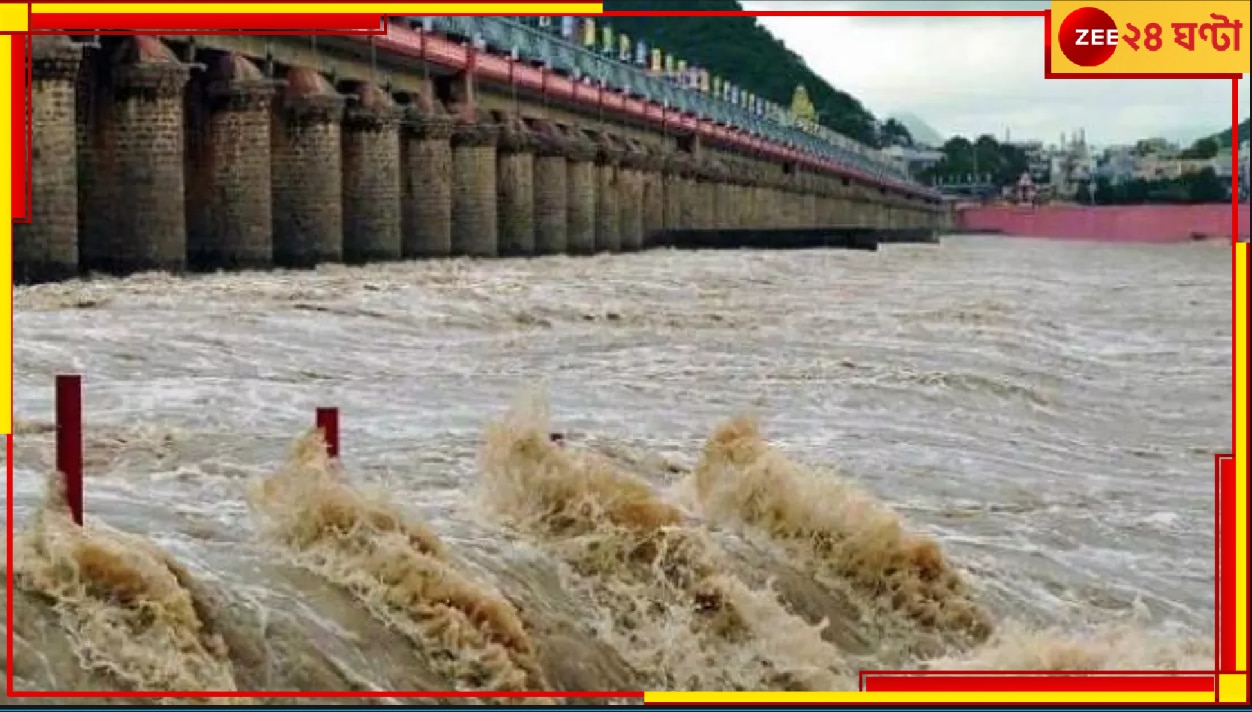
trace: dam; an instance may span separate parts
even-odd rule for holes
[[[258,36],[35,36],[31,38],[32,221],[14,226],[14,279],[18,284],[56,281],[90,273],[297,268],[332,262],[355,264],[424,258],[613,253],[660,247],[875,247],[880,242],[930,240],[951,221],[936,193],[869,161],[861,154],[758,119],[747,111],[676,86],[503,17],[392,18],[385,35],[366,37]]]

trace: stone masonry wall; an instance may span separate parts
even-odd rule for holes
[[[448,138],[450,131],[450,125],[445,130],[423,129],[410,129],[406,134],[402,148],[403,172],[402,176],[403,250],[404,257],[446,257],[451,253],[452,151]]]
[[[343,201],[341,130],[343,99],[337,96],[311,96],[307,97],[288,97],[274,112],[272,151],[274,230],[274,259],[277,265],[288,267],[312,267],[319,263],[340,261],[343,257]]]
[[[619,228],[620,234],[620,248],[624,251],[636,251],[642,249],[644,240],[643,227],[643,175],[639,169],[634,167],[623,167],[618,175],[621,188]]]
[[[498,128],[488,121],[462,120],[453,132],[452,254],[479,257],[495,257],[498,253],[496,142],[498,138]]]
[[[114,203],[111,184],[105,178],[112,173],[111,85],[107,64],[99,49],[84,49],[84,59],[80,65],[75,85],[75,125],[78,174],[77,207],[79,269],[86,271],[85,253],[90,253],[91,246],[107,239],[104,234],[110,229],[108,212]]]
[[[273,220],[271,178],[270,100],[274,88],[267,83],[224,83],[208,88],[203,98],[208,114],[204,148],[198,157],[189,156],[188,164],[199,163],[208,182],[202,193],[188,185],[188,214],[192,214],[194,205],[201,206],[199,220],[189,221],[188,257],[191,267],[199,269],[269,268],[273,260]]]
[[[620,221],[620,183],[618,177],[619,168],[613,163],[603,163],[596,166],[596,178],[597,182],[596,195],[595,246],[596,252],[618,252],[621,248]]]
[[[105,211],[96,217],[96,229],[89,231],[80,244],[80,259],[85,269],[120,274],[150,270],[180,271],[185,267],[187,254],[184,176],[184,156],[183,91],[188,75],[187,67],[177,63],[153,62],[112,66],[112,101],[101,109],[110,115],[97,128],[108,133],[97,145],[95,184],[99,199],[94,202]]]
[[[517,117],[503,117],[504,129],[501,134],[497,159],[497,215],[499,246],[499,254],[503,256],[524,256],[534,254],[536,241],[535,212],[535,169],[534,144],[529,132]]]
[[[400,117],[398,109],[390,104],[390,99],[371,86],[361,90],[366,97],[374,97],[374,101],[363,101],[347,109],[343,124],[343,209],[344,231],[343,254],[345,262],[356,264],[375,261],[397,260],[402,257],[401,216],[401,175],[399,125]]]
[[[647,247],[652,236],[664,228],[664,196],[662,192],[663,187],[661,173],[657,170],[651,169],[645,171],[642,176],[643,226],[643,246]]]
[[[568,243],[567,216],[568,210],[567,163],[563,154],[547,155],[541,153],[535,158],[534,179],[536,254],[561,254],[567,250]]]
[[[29,224],[15,224],[13,230],[13,279],[17,284],[59,280],[76,276],[79,267],[78,226],[78,163],[75,115],[76,90],[75,83],[81,57],[80,50],[57,41],[64,39],[58,36],[37,36],[32,38],[31,139],[31,211]]]

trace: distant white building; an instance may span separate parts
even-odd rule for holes
[[[1177,144],[1162,138],[1150,138],[1139,141],[1136,145],[1135,150],[1140,155],[1152,155],[1161,158],[1171,158],[1177,156],[1181,150]]]
[[[1234,172],[1232,153],[1231,149],[1227,147],[1220,150],[1216,156],[1209,161],[1210,166],[1218,178],[1228,180],[1233,176]]]
[[[881,150],[882,155],[886,159],[901,172],[915,177],[927,169],[936,166],[944,157],[944,152],[932,149],[897,146],[889,146]]]
[[[1136,175],[1137,158],[1133,146],[1113,146],[1105,149],[1098,162],[1096,169],[1096,175],[1114,185],[1132,180]]]
[[[1098,162],[1080,131],[1069,143],[1064,142],[1064,136],[1058,149],[1051,154],[1050,159],[1049,185],[1052,195],[1063,200],[1090,199],[1090,196],[1079,196],[1078,191],[1081,185],[1088,183],[1098,176]]]

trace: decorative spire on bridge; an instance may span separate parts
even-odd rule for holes
[[[791,105],[791,112],[798,119],[809,122],[816,122],[817,114],[815,107],[809,97],[806,88],[801,84],[797,86],[793,93]]]

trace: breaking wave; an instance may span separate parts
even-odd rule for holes
[[[14,585],[54,612],[77,660],[85,671],[105,673],[126,689],[150,691],[232,691],[237,689],[226,645],[203,615],[204,601],[196,599],[194,578],[167,554],[147,540],[96,523],[89,529],[75,525],[70,516],[59,477],[50,481],[46,503],[35,515],[30,526],[14,538]]]
[[[362,494],[346,482],[338,464],[330,460],[320,437],[311,433],[297,442],[286,465],[277,474],[254,484],[251,501],[265,521],[266,531],[297,564],[346,589],[378,619],[413,639],[432,667],[460,685],[491,691],[543,690],[547,686],[535,658],[534,645],[512,604],[482,584],[473,581],[455,566],[440,538],[432,530],[388,504],[384,493]]]
[[[839,652],[821,638],[821,626],[811,626],[789,613],[770,590],[754,590],[726,570],[725,558],[702,529],[676,506],[663,500],[649,484],[601,455],[562,448],[550,441],[545,407],[534,400],[488,428],[479,468],[490,507],[539,541],[572,570],[575,581],[597,605],[597,633],[609,641],[652,689],[834,689],[850,673]]]
[[[983,640],[991,630],[990,614],[972,600],[959,571],[947,560],[935,539],[906,530],[897,514],[837,475],[809,471],[779,453],[762,440],[755,421],[738,417],[718,427],[708,441],[693,475],[696,493],[704,511],[715,520],[756,529],[783,546],[799,565],[830,580],[844,582],[879,608],[898,613],[925,628]]]

